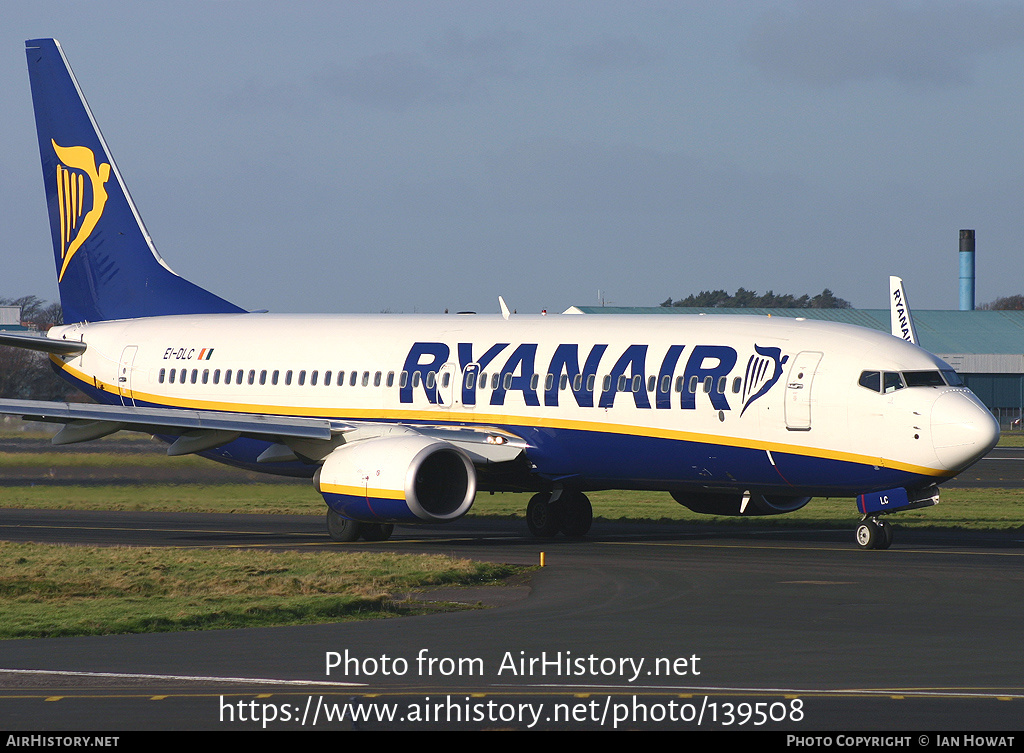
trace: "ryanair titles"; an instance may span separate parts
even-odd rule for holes
[[[454,355],[450,346],[442,342],[414,342],[406,356],[400,388],[400,403],[413,403],[419,394],[432,404],[453,404],[457,394],[464,406],[477,405],[479,387],[489,386],[489,405],[504,405],[509,393],[518,393],[526,406],[556,406],[570,394],[576,405],[583,408],[611,408],[620,394],[640,409],[670,409],[674,399],[682,409],[696,409],[698,392],[705,394],[714,408],[724,412],[740,406],[741,412],[767,393],[779,381],[788,358],[776,347],[752,346],[753,350],[744,360],[732,346],[705,344],[690,347],[676,343],[654,353],[648,344],[631,344],[620,353],[608,351],[608,344],[558,344],[549,358],[539,362],[538,343],[496,343],[486,348],[470,343],[457,343]],[[462,380],[454,379],[456,363]]]

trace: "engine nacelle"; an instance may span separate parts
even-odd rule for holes
[[[344,517],[361,522],[434,523],[449,522],[462,516],[470,509],[476,494],[476,473],[471,461],[463,451],[448,443],[420,435],[406,435],[369,439],[340,446],[329,455],[314,476],[313,483],[329,506]]]
[[[672,492],[671,496],[680,504],[696,513],[727,516],[752,515],[771,515],[788,513],[803,508],[812,497],[751,494],[747,506],[743,507],[743,493],[710,493]]]

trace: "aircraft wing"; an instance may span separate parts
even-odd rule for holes
[[[122,406],[5,399],[0,401],[0,415],[17,415],[29,420],[65,424],[51,441],[57,445],[92,440],[123,430],[178,437],[168,448],[168,455],[183,455],[210,449],[242,437],[254,438],[296,449],[305,457],[322,458],[338,445],[377,437],[385,433],[407,432],[421,434],[450,443],[466,451],[475,464],[511,461],[528,446],[517,436],[493,427],[414,426],[342,421],[320,418],[181,409]],[[286,457],[282,447],[270,460],[296,459]]]

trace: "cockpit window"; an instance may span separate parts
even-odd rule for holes
[[[907,387],[941,387],[947,385],[957,387],[965,386],[959,376],[952,370],[913,371],[895,372],[862,371],[859,380],[859,385],[874,392],[889,393]]]
[[[952,370],[943,370],[941,373],[947,384],[954,387],[961,387],[965,386],[958,374]]]
[[[881,374],[877,371],[865,371],[861,373],[859,381],[860,386],[864,387],[870,390],[877,392],[881,392]]]
[[[938,371],[907,371],[902,373],[907,387],[930,386],[929,387],[943,386],[947,385]]]
[[[883,393],[889,393],[901,389],[905,386],[902,378],[899,372],[884,372],[883,377]]]

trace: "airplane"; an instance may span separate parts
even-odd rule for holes
[[[168,442],[168,455],[196,454],[237,467],[310,479],[327,504],[327,531],[335,541],[386,540],[396,524],[445,523],[465,515],[479,491],[532,492],[525,513],[534,536],[585,536],[594,516],[587,492],[609,489],[665,491],[692,511],[723,515],[773,515],[799,510],[815,496],[856,496],[862,515],[855,539],[863,549],[885,549],[893,539],[885,514],[937,503],[939,486],[984,456],[999,439],[998,422],[943,360],[885,332],[836,323],[760,316],[637,316],[517,315],[504,304],[497,315],[281,315],[249,312],[175,274],[158,254],[59,44],[51,38],[25,42],[64,324],[41,336],[2,335],[0,343],[47,352],[55,372],[95,400],[96,404],[3,400],[0,413],[64,424],[51,441],[59,445],[87,441],[122,430],[146,432]]]

